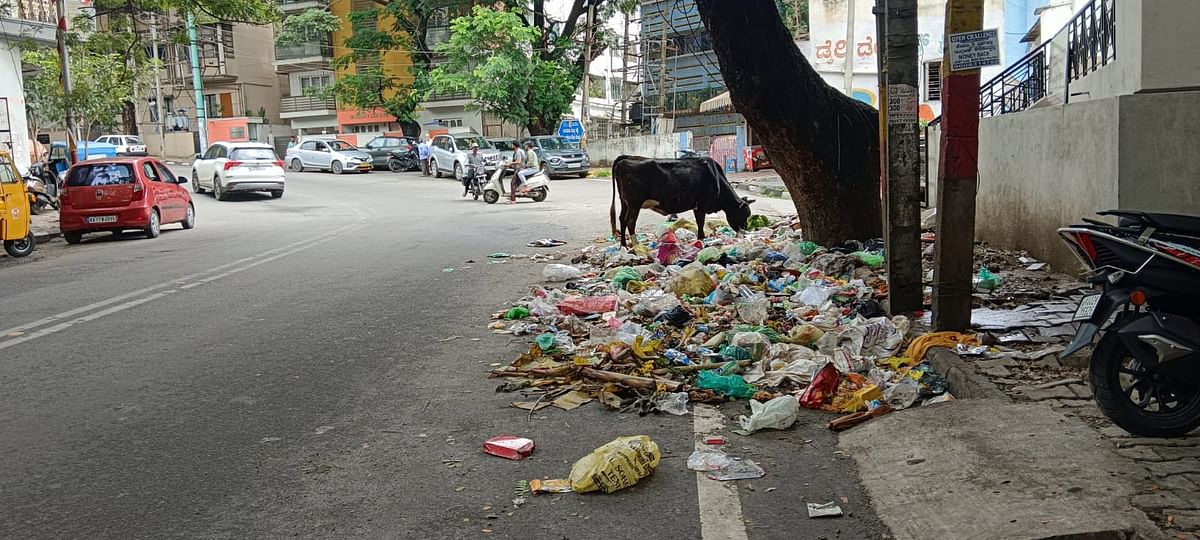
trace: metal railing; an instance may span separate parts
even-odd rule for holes
[[[470,96],[468,92],[464,91],[460,92],[434,93],[432,92],[426,95],[425,101],[431,102],[438,101],[444,101],[465,99],[469,99]]]
[[[319,43],[308,43],[293,45],[275,45],[275,54],[276,60],[292,60],[316,57],[328,58],[332,58],[332,48],[331,44],[318,42]]]
[[[1050,75],[1047,57],[1047,42],[1032,51],[980,87],[980,117],[985,118],[1025,110],[1047,95],[1047,84]]]
[[[1093,0],[1083,7],[1068,23],[1068,51],[1067,74],[1068,80],[1077,80],[1116,59],[1116,0]]]
[[[14,9],[12,4],[7,5],[5,9],[0,9],[0,14],[22,20],[52,24],[56,24],[57,20],[56,9],[52,1],[46,0],[16,0]]]
[[[290,96],[281,98],[281,113],[295,113],[309,111],[324,111],[335,110],[336,106],[336,101],[332,98],[325,99],[312,96]]]

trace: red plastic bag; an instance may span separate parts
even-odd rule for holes
[[[570,297],[565,299],[558,303],[557,307],[560,313],[569,314],[587,315],[611,312],[616,310],[618,299],[614,294],[607,296],[577,297]]]
[[[833,363],[827,363],[820,369],[810,385],[802,394],[799,400],[801,406],[812,409],[820,409],[833,398],[838,388],[840,373]]]
[[[670,265],[677,259],[680,251],[674,231],[669,229],[658,239],[658,246],[656,256],[658,262],[664,265]]]

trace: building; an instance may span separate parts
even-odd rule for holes
[[[334,98],[315,95],[321,90],[332,85],[336,76],[329,66],[334,56],[333,35],[312,35],[310,42],[293,45],[274,45],[274,67],[276,72],[285,78],[280,103],[280,116],[289,126],[293,135],[308,135],[338,132],[338,109]],[[312,9],[330,9],[330,4],[325,0],[280,0],[278,5],[285,18]],[[342,0],[339,4],[348,5],[348,0]]]
[[[53,47],[55,43],[56,14],[54,4],[47,0],[22,0],[0,11],[0,147],[10,152],[19,170],[24,173],[30,165],[32,144],[28,126],[23,87],[23,69],[21,61],[21,45],[27,43],[44,47]]]

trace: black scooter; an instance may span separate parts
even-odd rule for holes
[[[1085,224],[1061,228],[1057,232],[1091,271],[1087,279],[1100,291],[1082,299],[1073,319],[1081,323],[1076,335],[1060,358],[1070,355],[1091,344],[1097,334],[1101,334],[1090,359],[1090,383],[1099,408],[1114,423],[1133,434],[1152,437],[1181,436],[1200,426],[1200,217],[1112,210],[1098,214],[1116,218],[1117,225],[1084,218]]]

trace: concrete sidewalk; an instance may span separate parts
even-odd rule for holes
[[[790,196],[785,185],[777,172],[773,168],[764,170],[740,172],[727,175],[728,180],[737,189],[757,194],[766,197],[790,199]]]
[[[40,244],[48,241],[61,235],[59,228],[59,213],[55,210],[47,210],[41,213],[31,216],[31,228],[34,233],[36,243]]]

